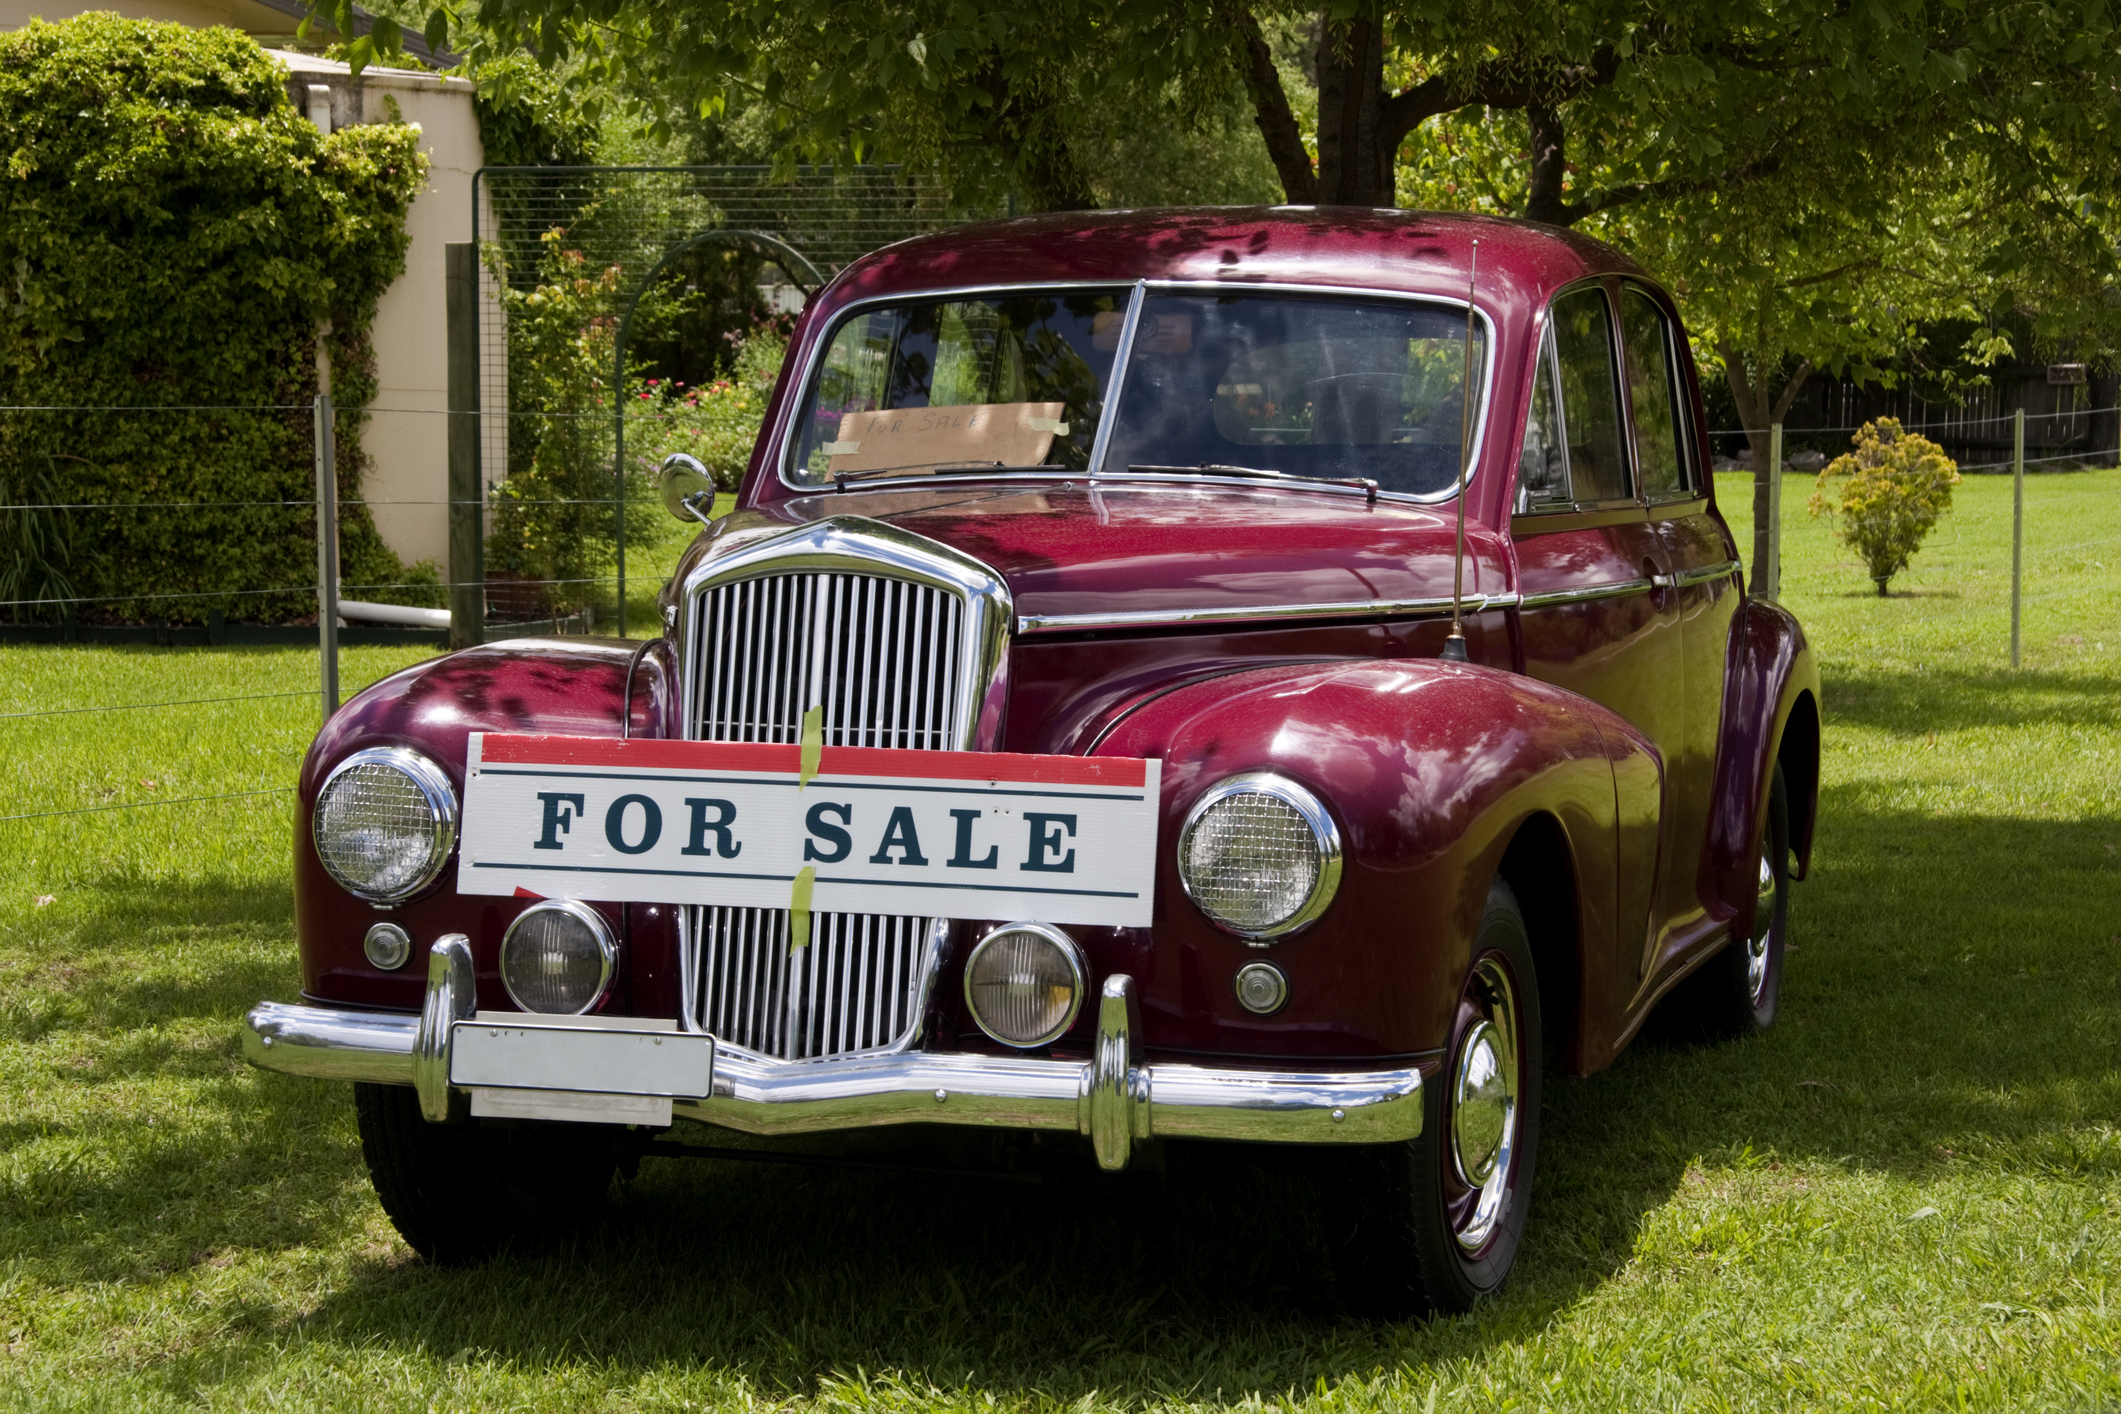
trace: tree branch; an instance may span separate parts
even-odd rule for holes
[[[1254,118],[1284,189],[1286,201],[1299,205],[1313,205],[1319,201],[1319,182],[1269,47],[1251,11],[1239,2],[1220,7],[1224,23],[1236,34],[1244,50],[1243,76],[1254,105]]]
[[[1768,157],[1701,178],[1634,183],[1614,188],[1587,202],[1562,208],[1563,218],[1552,224],[1572,225],[1589,217],[1647,198],[1666,198],[1690,195],[1773,174],[1782,166],[1780,157]]]

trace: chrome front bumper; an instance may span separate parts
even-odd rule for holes
[[[580,1047],[585,1067],[603,1065],[615,1037],[704,1052],[680,1094],[663,1069],[640,1084],[607,1074],[567,1078],[573,1088],[604,1093],[669,1095],[676,1115],[765,1136],[920,1122],[1077,1132],[1090,1138],[1102,1168],[1124,1169],[1136,1140],[1170,1137],[1306,1143],[1380,1143],[1414,1138],[1422,1128],[1421,1076],[1416,1068],[1336,1073],[1266,1071],[1139,1063],[1136,1038],[1140,1030],[1131,978],[1115,974],[1104,985],[1091,1061],[914,1052],[841,1061],[774,1064],[714,1046],[710,1038],[661,1033],[545,1031],[528,1015],[510,1030],[535,1036],[545,1072]],[[244,1058],[260,1068],[319,1078],[414,1086],[430,1120],[459,1116],[466,1070],[456,1039],[467,1027],[494,1034],[490,1017],[471,1019],[471,954],[459,935],[450,935],[431,951],[425,1004],[419,1017],[262,1003],[245,1017]],[[524,1073],[504,1077],[515,1086],[539,1079]],[[488,1069],[480,1077],[488,1085],[503,1079]]]

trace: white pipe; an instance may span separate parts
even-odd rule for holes
[[[341,599],[336,606],[344,619],[405,626],[446,629],[450,627],[451,615],[447,609],[433,609],[345,600]]]

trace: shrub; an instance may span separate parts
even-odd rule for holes
[[[1906,433],[1897,419],[1888,418],[1865,424],[1853,437],[1856,449],[1830,462],[1820,473],[1808,506],[1812,516],[1832,519],[1836,537],[1862,557],[1881,597],[1886,594],[1889,579],[1904,568],[1942,514],[1950,508],[1953,488],[1961,479],[1956,466],[1936,444],[1919,435]]]
[[[211,609],[248,621],[314,614],[314,500],[311,414],[319,327],[328,321],[337,395],[342,573],[349,586],[400,581],[407,573],[382,544],[359,497],[361,406],[374,392],[369,331],[378,297],[404,266],[406,212],[425,172],[416,129],[397,124],[348,128],[325,138],[290,105],[280,65],[242,33],[89,14],[0,36],[0,343],[0,406],[94,409],[0,414],[0,459],[12,504],[31,504],[3,557],[8,600],[101,597],[93,617],[203,620]],[[0,617],[39,617],[36,606],[0,607]],[[41,509],[85,502],[110,511]]]

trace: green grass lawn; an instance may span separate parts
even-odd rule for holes
[[[0,1399],[21,1407],[1034,1410],[1861,1409],[2112,1410],[2121,1406],[2121,534],[2121,471],[2040,477],[2029,485],[2025,667],[2008,669],[2009,481],[1969,478],[1955,511],[1885,600],[1805,513],[1802,481],[1787,491],[1785,597],[1806,623],[1826,672],[1825,782],[1814,879],[1796,888],[1784,1018],[1770,1035],[1721,1049],[1641,1043],[1604,1075],[1550,1085],[1531,1233],[1508,1293],[1469,1318],[1378,1328],[1339,1315],[1301,1183],[1240,1164],[1175,1164],[1170,1181],[1035,1187],[961,1177],[648,1160],[605,1226],[568,1250],[459,1272],[426,1268],[399,1243],[367,1189],[346,1087],[256,1073],[239,1062],[234,1027],[253,1001],[295,995],[284,794],[0,824]],[[1,815],[286,786],[317,717],[307,696],[150,712],[0,720]],[[0,655],[0,713],[312,688],[314,656],[295,651],[5,648]],[[374,650],[349,652],[344,680],[363,683],[403,661]],[[1748,547],[1743,486],[1723,486]]]

